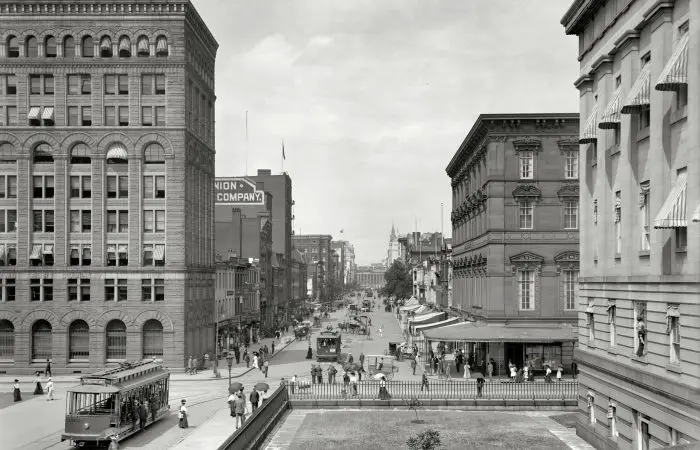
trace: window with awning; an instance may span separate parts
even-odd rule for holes
[[[32,251],[30,255],[30,259],[35,259],[33,260],[41,259],[42,251],[43,249],[41,244],[34,244],[32,248]]]
[[[167,38],[164,36],[160,36],[157,38],[156,45],[156,55],[159,56],[168,56],[168,49]]]
[[[46,255],[53,255],[53,247],[55,247],[51,244],[46,244],[43,249],[43,254]]]
[[[49,125],[53,124],[54,118],[54,107],[44,107],[42,113],[42,120],[52,122],[50,123],[46,123],[44,124]]]
[[[130,57],[131,55],[131,45],[130,40],[128,37],[124,36],[120,39],[119,46],[119,56],[122,57]]]
[[[117,142],[112,144],[109,148],[107,152],[106,159],[109,161],[124,163],[128,161],[128,153],[125,145],[119,142]]]
[[[680,39],[675,47],[674,52],[662,71],[654,88],[660,91],[676,91],[688,84],[687,75],[689,38],[689,34],[685,33]]]
[[[622,114],[627,114],[638,113],[650,105],[650,64],[648,63],[643,66],[639,75],[623,104],[621,111]]]
[[[165,246],[163,245],[155,245],[154,250],[153,257],[155,261],[158,261],[163,262],[165,258]]]
[[[622,87],[620,85],[614,93],[610,101],[606,107],[597,126],[601,129],[613,129],[619,127],[621,120]]]
[[[31,107],[29,111],[27,116],[28,120],[39,120],[41,116],[41,107]]]
[[[137,48],[137,52],[138,56],[149,56],[150,52],[149,45],[149,41],[147,37],[146,36],[142,36],[138,38]]]
[[[583,130],[580,136],[579,143],[581,144],[592,143],[597,142],[597,123],[598,107],[596,103],[593,108],[589,115]]]
[[[101,41],[100,46],[100,56],[103,57],[109,57],[113,56],[112,53],[112,42],[110,37],[106,36],[104,36]]]
[[[676,181],[672,190],[659,211],[654,221],[654,228],[659,229],[684,228],[687,227],[686,204],[687,171],[682,170],[677,173]]]

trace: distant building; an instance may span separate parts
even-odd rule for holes
[[[581,130],[581,281],[577,298],[579,346],[575,354],[579,369],[579,407],[581,414],[576,433],[597,448],[650,449],[700,441],[700,231],[700,78],[700,3],[694,0],[661,1],[647,0],[607,2],[575,0],[561,21],[567,33],[579,37],[578,59],[581,73],[575,84],[580,94]]]
[[[387,253],[386,268],[390,267],[394,261],[403,259],[402,251],[403,247],[399,244],[399,235],[398,231],[393,224],[390,233]]]
[[[329,297],[330,290],[332,262],[331,259],[331,249],[332,235],[293,235],[293,241],[294,248],[305,254],[307,261],[307,269],[308,277],[311,281],[311,291],[310,296],[314,301],[327,302],[331,300]]]
[[[355,262],[354,247],[347,241],[333,241],[331,245],[334,250],[339,254],[339,263],[337,276],[340,283],[339,285],[343,293],[347,286],[351,285],[354,281],[354,272]]]
[[[297,249],[294,249],[292,253],[292,288],[291,292],[293,303],[292,304],[302,306],[307,297],[307,267],[306,256]],[[295,317],[298,313],[298,308],[292,311],[292,317]]]
[[[357,271],[357,282],[360,288],[365,289],[372,289],[374,290],[382,288],[385,284],[384,275],[386,271],[385,263],[378,263],[371,266],[358,266]]]

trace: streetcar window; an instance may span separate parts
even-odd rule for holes
[[[87,393],[71,392],[68,403],[68,414],[73,415],[92,415],[111,414],[115,407],[115,398],[113,394],[102,393],[98,394],[94,393]]]

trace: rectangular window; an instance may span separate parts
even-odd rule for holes
[[[54,76],[52,75],[44,75],[44,94],[49,95],[53,95],[54,93]]]
[[[11,302],[15,301],[16,297],[16,284],[15,279],[3,279],[2,282],[2,290],[0,290],[0,295],[2,295],[2,299],[0,301]]]
[[[70,232],[81,232],[80,211],[81,210],[71,210],[70,213]]]
[[[534,179],[534,153],[531,151],[523,151],[519,153],[519,167],[520,179]]]
[[[73,266],[90,265],[91,261],[91,256],[90,245],[71,245],[69,256],[69,265]]]
[[[165,211],[163,210],[155,210],[155,232],[164,232],[165,230]]]
[[[165,95],[165,75],[163,74],[157,74],[159,75],[155,75],[155,94],[158,95]]]
[[[6,76],[5,95],[16,95],[17,93],[17,79],[16,75],[12,74]]]
[[[143,216],[144,223],[143,228],[144,233],[153,233],[154,231],[154,211],[150,210],[145,210]]]
[[[143,259],[143,265],[146,266],[153,266],[154,264],[154,246],[151,244],[146,244],[145,246],[144,244]]]
[[[634,346],[633,350],[636,356],[643,357],[647,354],[646,329],[646,302],[639,302],[635,301],[633,304],[633,313],[634,333],[633,340]]]
[[[107,246],[107,266],[128,266],[128,245],[124,244],[111,244]]]
[[[81,86],[81,79],[80,75],[68,75],[68,95],[79,95]]]
[[[41,75],[30,75],[30,94],[33,95],[40,95],[42,91],[41,90]]]
[[[128,176],[107,176],[107,198],[128,198]]]
[[[615,214],[614,221],[616,241],[615,254],[617,256],[621,255],[622,247],[622,237],[621,214],[621,191],[615,191]]]
[[[688,92],[687,85],[680,85],[677,90],[675,94],[676,104],[676,109],[681,109],[687,106],[688,102]]]
[[[79,108],[76,106],[69,106],[67,109],[67,125],[70,126],[78,126],[79,122]]]
[[[33,210],[32,216],[33,218],[32,222],[33,224],[33,231],[36,232],[42,232],[43,230],[43,210]]]
[[[154,198],[165,199],[165,176],[158,176],[148,175],[143,177],[143,186],[144,198]]]
[[[116,84],[117,76],[115,75],[105,75],[104,80],[104,94],[107,95],[115,95],[116,93]]]
[[[118,229],[119,233],[127,233],[128,231],[128,211],[124,210],[123,211],[119,211],[118,216],[119,214],[119,227]]]
[[[91,211],[87,211],[83,210],[81,216],[81,231],[84,232],[90,232],[91,230]]]
[[[104,124],[106,126],[116,126],[116,107],[112,106],[107,106],[109,107],[105,107]]]
[[[643,106],[639,113],[638,124],[639,122],[639,131],[647,129],[650,125],[650,107],[648,104],[647,106]]]
[[[588,306],[586,310],[586,314],[588,333],[588,346],[595,346],[595,323],[594,302],[593,298],[588,300]]]
[[[17,198],[17,177],[14,175],[2,175],[0,178],[0,198]]]
[[[79,279],[73,278],[68,280],[68,301],[78,301],[83,302],[90,301],[90,279]]]
[[[533,204],[531,201],[521,200],[519,206],[519,229],[533,229],[533,217],[534,215]]]
[[[44,198],[49,199],[54,198],[54,176],[33,176],[33,198]]]
[[[129,114],[128,107],[126,106],[120,106],[118,107],[119,119],[119,126],[128,126],[129,124]]]
[[[124,233],[128,232],[128,210],[107,210],[107,233]]]
[[[82,126],[91,126],[92,124],[92,116],[91,107],[89,106],[83,106],[82,109],[82,120],[81,122]]]
[[[91,176],[70,176],[70,198],[91,198]]]
[[[609,300],[607,311],[608,316],[609,332],[609,346],[613,349],[616,345],[616,305]]]
[[[142,95],[153,95],[154,83],[153,75],[142,75]]]
[[[565,294],[565,310],[576,310],[576,288],[578,284],[578,271],[572,270],[567,270],[563,272],[565,278],[564,282],[565,284],[564,288]]]
[[[518,273],[518,283],[519,305],[520,310],[534,310],[534,300],[535,280],[534,271],[530,270],[520,270]]]
[[[81,94],[91,94],[91,75],[87,74],[80,75],[81,90]]]
[[[16,232],[17,211],[13,209],[9,209],[7,210],[0,210],[0,233],[5,233]]]
[[[578,229],[578,200],[564,200],[564,229]]]
[[[142,301],[164,301],[164,279],[142,279]]]
[[[679,227],[675,229],[675,246],[676,250],[685,250],[687,246],[687,227]]]
[[[668,322],[669,333],[670,351],[670,364],[680,364],[681,361],[680,356],[681,348],[680,317],[671,316],[667,318]]]
[[[6,109],[6,125],[9,126],[18,126],[17,108],[16,106],[7,106]]]
[[[127,301],[127,279],[105,279],[105,301]]]
[[[611,400],[610,399],[608,409],[608,414],[610,430],[610,436],[614,438],[618,437],[619,435],[617,424],[617,407],[616,403]]]
[[[157,106],[155,109],[156,114],[155,115],[155,125],[158,126],[165,126],[165,113],[165,107],[163,106]]]
[[[646,188],[642,187],[642,191],[640,194],[642,206],[640,210],[642,227],[641,232],[641,251],[650,251],[650,241],[651,219],[651,209],[649,205],[650,195],[648,183],[647,182]]]
[[[153,108],[149,106],[145,106],[143,107],[142,108],[142,125],[145,126],[152,126],[153,124],[153,119],[152,114],[153,116]]]
[[[40,279],[30,279],[30,301],[53,301],[53,279]]]
[[[579,156],[577,151],[567,151],[565,158],[565,179],[578,179],[578,156]]]
[[[129,95],[128,75],[124,74],[120,74],[119,76],[118,74],[118,94],[121,95]]]

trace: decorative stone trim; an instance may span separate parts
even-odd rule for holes
[[[570,139],[566,139],[562,140],[558,140],[557,143],[561,153],[564,153],[573,151],[578,152],[580,148],[580,144],[579,144],[578,140]]]
[[[68,134],[68,136],[60,143],[61,152],[67,155],[69,154],[74,145],[81,143],[85,144],[94,151],[96,145],[95,140],[93,137],[85,133],[79,132]]]
[[[126,134],[118,132],[114,132],[106,135],[98,142],[97,147],[97,156],[106,157],[107,150],[112,143],[119,142],[126,146],[128,151],[129,159],[139,159],[137,154],[136,156],[134,150],[134,145],[130,138]]]
[[[123,322],[128,328],[133,322],[131,318],[125,311],[121,310],[109,310],[104,313],[98,318],[96,320],[96,325],[100,330],[105,330],[108,323],[113,320],[119,320]]]
[[[531,151],[536,152],[541,150],[541,140],[527,138],[525,139],[514,140],[512,143],[515,151],[517,153],[524,151]]]
[[[529,183],[525,184],[520,184],[513,190],[512,195],[516,200],[525,199],[537,199],[541,198],[541,190],[533,183]]]
[[[35,322],[42,319],[48,321],[51,325],[53,331],[59,330],[60,321],[56,315],[51,311],[43,309],[34,309],[24,316],[20,324],[20,330],[15,329],[15,331],[22,331],[26,333],[30,333],[32,327]]]
[[[174,326],[171,319],[168,315],[161,311],[153,310],[148,310],[141,313],[135,317],[132,323],[134,327],[141,331],[145,323],[149,320],[154,319],[158,321],[162,324],[164,332],[174,332]]]
[[[640,209],[642,209],[647,205],[647,201],[650,190],[650,181],[645,181],[641,183],[640,184],[640,190],[639,205]]]
[[[523,270],[534,270],[537,276],[541,275],[544,262],[544,258],[536,254],[529,252],[523,252],[510,257],[511,269],[514,275],[517,275],[517,272]]]
[[[575,251],[565,251],[554,257],[554,260],[556,268],[556,272],[560,273],[567,270],[578,271],[580,262],[579,260],[580,256],[579,252]]]
[[[570,197],[574,197],[579,198],[579,185],[570,183],[568,184],[563,184],[557,192],[558,198]]]
[[[23,146],[27,154],[31,154],[31,153],[36,145],[46,142],[53,149],[54,153],[60,151],[60,146],[58,142],[54,136],[50,134],[42,132],[39,132],[28,137],[24,142]]]
[[[60,320],[60,323],[63,328],[67,330],[72,322],[76,320],[81,320],[85,321],[88,325],[92,333],[96,327],[96,319],[90,315],[87,311],[83,310],[73,310],[64,315]]]
[[[21,142],[14,134],[8,133],[0,133],[0,144],[7,143],[11,144],[14,148],[18,153],[23,151],[23,147]]]

